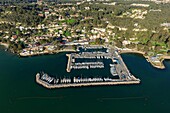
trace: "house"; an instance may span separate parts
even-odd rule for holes
[[[85,7],[85,10],[90,10],[90,7]]]
[[[11,41],[15,41],[18,37],[17,35],[13,35],[11,38]]]
[[[130,44],[132,42],[125,40],[121,43],[124,45],[124,46]]]
[[[39,13],[38,16],[43,17],[44,17],[44,14],[43,13]]]
[[[37,4],[40,5],[42,5],[43,0],[37,0]]]

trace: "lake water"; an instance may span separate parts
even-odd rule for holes
[[[133,54],[123,54],[122,57],[127,65],[132,74],[141,79],[141,85],[131,85],[109,86],[86,87],[76,88],[54,89],[51,90],[44,88],[35,82],[35,74],[40,71],[44,71],[52,75],[61,77],[68,76],[82,75],[87,76],[105,76],[110,75],[109,68],[105,69],[85,70],[74,70],[70,73],[66,73],[67,58],[64,53],[60,53],[56,55],[46,55],[33,57],[21,58],[17,56],[10,53],[6,52],[1,49],[0,52],[0,113],[159,113],[161,112],[166,113],[170,112],[169,108],[170,106],[170,61],[165,61],[164,63],[167,69],[161,70],[157,69],[151,66],[141,55]]]

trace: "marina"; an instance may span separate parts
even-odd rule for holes
[[[79,52],[77,53],[73,53],[65,55],[68,56],[67,70],[67,72],[71,72],[72,69],[95,69],[97,68],[102,69],[100,68],[105,68],[105,66],[103,62],[104,61],[100,62],[97,61],[93,62],[74,62],[78,59],[91,59],[98,60],[111,59],[112,57],[112,53],[109,52],[109,48],[104,48],[103,46],[99,47],[101,46],[88,46],[84,47],[82,46],[77,48],[80,48],[76,50]],[[90,52],[86,50],[90,49],[89,50],[95,49],[94,50]],[[106,49],[106,51],[101,51],[104,49]],[[81,52],[80,50],[81,47]]]
[[[113,49],[109,48],[107,48],[97,46],[93,46],[90,48],[91,46],[87,46],[89,47],[81,47],[82,50],[80,51],[79,49],[78,53],[65,54],[68,58],[68,61],[66,70],[67,72],[71,72],[72,69],[76,70],[89,69],[98,69],[105,68],[105,65],[104,60],[110,60],[112,61],[110,65],[110,71],[111,77],[107,76],[101,77],[87,77],[77,76],[77,75],[70,78],[70,77],[59,78],[51,77],[47,74],[43,72],[41,73],[37,73],[36,76],[36,82],[47,88],[59,88],[70,87],[87,86],[106,85],[111,85],[130,84],[138,84],[140,83],[140,79],[137,78],[130,73],[123,60],[117,51]],[[88,49],[96,49],[97,47],[97,50],[94,50],[90,52],[89,53]],[[107,51],[102,51],[103,48]],[[113,78],[116,77],[118,78]]]

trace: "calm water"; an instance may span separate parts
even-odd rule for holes
[[[97,70],[89,71],[85,70],[81,71],[77,71],[73,70],[69,75],[65,70],[67,61],[67,58],[63,52],[57,55],[39,56],[35,57],[21,58],[7,52],[0,50],[0,113],[158,113],[163,112],[167,113],[170,112],[169,108],[170,106],[170,61],[166,61],[164,62],[167,68],[165,70],[161,70],[153,68],[142,56],[133,54],[126,54],[122,55],[125,62],[132,73],[143,81],[140,85],[132,85],[92,87],[57,89],[49,90],[35,83],[35,74],[40,71],[44,71],[50,74],[57,76],[73,76],[82,74],[86,76],[93,75],[100,76],[104,76],[109,74],[109,69],[103,70]]]

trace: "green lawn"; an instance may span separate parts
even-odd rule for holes
[[[70,19],[65,21],[67,22],[65,23],[71,24],[75,22],[75,19]]]

